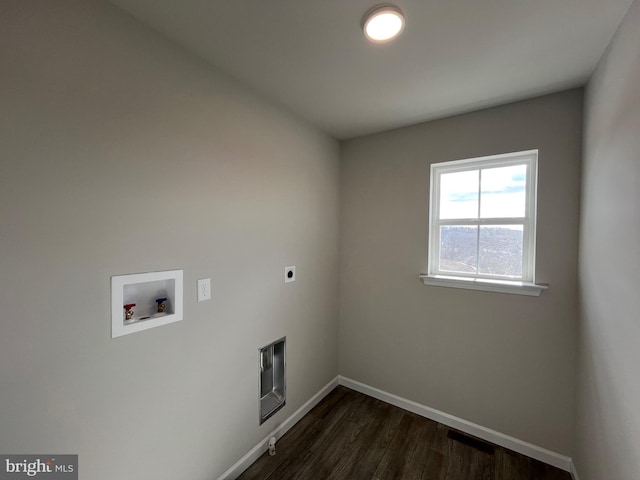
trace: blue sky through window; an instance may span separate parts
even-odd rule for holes
[[[480,191],[479,186],[480,170],[446,173],[441,176],[440,189],[440,219],[478,218],[478,203],[480,202],[480,218],[520,218],[525,215],[526,197],[525,198],[527,165],[512,165],[512,166],[488,168],[482,169]]]

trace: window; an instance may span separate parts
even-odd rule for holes
[[[486,285],[505,287],[525,287],[534,285],[535,250],[537,150],[433,164],[431,168],[431,201],[429,247],[429,274],[425,283],[442,285],[452,281],[463,288],[490,289]],[[542,287],[537,287],[538,296]]]

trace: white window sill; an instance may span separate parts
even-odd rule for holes
[[[521,282],[480,279],[460,277],[443,276],[439,275],[436,276],[421,274],[420,277],[425,285],[476,290],[531,296],[540,296],[542,291],[547,289],[547,286]]]

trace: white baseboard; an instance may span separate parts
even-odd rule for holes
[[[570,467],[570,473],[572,477],[573,480],[579,480],[579,477],[576,468],[575,464],[572,460],[571,462]]]
[[[530,457],[568,472],[570,471],[574,476],[574,480],[577,480],[572,464],[571,458],[533,444],[526,442],[443,412],[417,403],[339,375],[339,384],[364,394],[456,429],[495,444]]]
[[[329,393],[339,384],[339,377],[336,377],[326,385],[304,404],[270,433],[239,460],[220,476],[217,480],[234,480],[261,456],[268,448],[268,441],[271,436],[275,436],[278,440],[281,437],[299,421]]]

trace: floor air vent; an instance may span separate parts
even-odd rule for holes
[[[459,442],[481,451],[488,454],[493,455],[495,452],[495,447],[491,444],[471,436],[453,430],[449,430],[447,436],[451,439]]]

